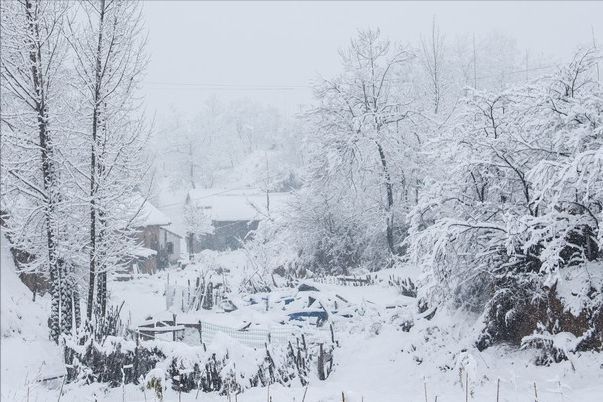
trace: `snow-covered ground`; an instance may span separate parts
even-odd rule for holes
[[[17,275],[7,239],[2,234],[1,239],[0,262],[1,328],[0,349],[1,361],[0,365],[1,395],[1,401],[25,401],[29,390],[30,396],[35,394],[39,395],[38,400],[57,399],[50,396],[51,392],[47,387],[55,385],[42,382],[39,380],[60,376],[65,373],[61,348],[48,339],[48,331],[47,320],[49,308],[48,296],[44,297],[39,296],[33,301],[32,293],[21,281]]]
[[[245,255],[242,251],[209,254],[198,264],[182,269],[173,268],[153,276],[142,276],[129,281],[110,283],[112,304],[124,303],[122,317],[133,328],[151,316],[157,318],[177,313],[181,320],[198,320],[235,328],[249,323],[258,328],[274,328],[311,295],[327,306],[339,345],[334,354],[335,369],[326,381],[320,381],[314,373],[307,388],[298,383],[288,388],[278,385],[268,388],[251,388],[236,397],[239,401],[288,401],[306,401],[412,401],[478,401],[601,401],[603,394],[603,361],[599,353],[570,354],[570,360],[547,367],[537,367],[532,363],[533,351],[518,351],[502,346],[488,349],[480,353],[472,345],[476,317],[439,311],[431,320],[416,312],[411,298],[400,295],[397,289],[387,283],[388,276],[403,274],[398,270],[387,270],[378,274],[374,283],[367,286],[344,286],[332,281],[304,281],[307,285],[316,287],[318,291],[301,292],[294,288],[281,288],[268,294],[268,311],[262,303],[251,304],[249,296],[231,293],[231,300],[239,309],[228,314],[219,308],[183,313],[177,296],[168,311],[166,300],[166,289],[181,289],[210,266],[225,268],[231,272],[220,275],[232,290],[237,290],[247,271]],[[61,381],[36,382],[41,373],[60,372],[60,349],[47,340],[45,321],[45,298],[33,303],[29,292],[14,273],[14,266],[3,251],[2,273],[2,401],[54,401],[59,399]],[[101,384],[65,384],[60,401],[150,401],[155,399],[150,391],[134,385],[110,389]],[[178,394],[168,388],[163,398],[169,401],[227,401],[228,397],[215,394]],[[400,323],[412,321],[414,325],[407,333],[401,330]],[[322,331],[307,324],[304,330],[318,332]],[[26,322],[18,317],[24,315],[35,318]],[[286,305],[280,301],[288,298],[295,299]],[[266,294],[252,296],[262,301]],[[336,307],[330,304],[335,299],[339,301]]]

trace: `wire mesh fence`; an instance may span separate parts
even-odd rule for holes
[[[148,325],[139,327],[138,332],[146,338],[161,338],[167,340],[178,340],[190,344],[211,344],[217,336],[225,335],[247,346],[256,348],[271,344],[278,344],[285,345],[289,342],[295,343],[297,338],[302,338],[309,343],[324,343],[334,339],[334,327],[330,325],[308,329],[291,326],[279,326],[268,329],[264,328],[234,328],[202,321],[195,323],[188,323],[173,321],[157,321],[152,327]]]
[[[370,275],[366,275],[360,276],[352,275],[350,276],[320,276],[312,279],[317,283],[333,285],[354,286],[366,286],[371,285],[375,283],[375,279]]]
[[[290,329],[284,328],[260,329],[252,328],[241,330],[220,325],[204,322],[200,322],[200,333],[202,338],[202,342],[207,343],[211,343],[215,337],[221,334],[225,334],[243,344],[253,347],[260,347],[272,343],[285,344],[296,336],[296,332]]]

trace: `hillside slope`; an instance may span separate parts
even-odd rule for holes
[[[28,392],[30,397],[39,396],[40,400],[46,400],[50,394],[58,392],[47,388],[48,383],[38,381],[42,379],[59,376],[65,372],[61,349],[54,343],[48,339],[47,314],[49,310],[49,302],[48,297],[36,297],[36,303],[32,299],[32,293],[19,279],[11,253],[9,243],[5,236],[1,234],[0,267],[0,295],[1,361],[0,365],[1,401],[25,400]]]

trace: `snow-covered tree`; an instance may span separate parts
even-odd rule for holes
[[[107,272],[124,263],[134,246],[132,233],[135,211],[128,201],[144,173],[145,163],[143,149],[147,138],[146,129],[140,109],[141,104],[136,94],[147,60],[144,50],[145,40],[142,24],[140,3],[135,1],[113,0],[99,0],[80,4],[81,8],[70,18],[67,38],[72,48],[77,78],[76,87],[80,89],[81,106],[80,111],[81,130],[87,167],[78,171],[83,188],[88,187],[86,200],[89,208],[89,285],[87,311],[87,318],[91,320],[95,305],[100,317],[105,316],[107,296],[106,292]]]
[[[340,52],[344,72],[332,80],[325,79],[316,85],[315,91],[319,104],[309,113],[317,129],[316,141],[320,144],[318,148],[325,165],[317,168],[324,173],[324,179],[329,182],[329,175],[347,180],[349,185],[353,186],[359,175],[372,175],[373,179],[368,182],[377,184],[380,189],[372,188],[368,192],[377,191],[383,195],[382,210],[384,216],[386,244],[391,253],[396,253],[395,225],[396,191],[405,192],[409,184],[400,163],[404,157],[404,151],[414,139],[405,124],[411,112],[412,98],[409,86],[405,79],[411,55],[409,51],[383,38],[378,30],[360,31],[348,48]]]
[[[79,318],[79,293],[74,277],[72,256],[77,250],[77,244],[74,240],[76,230],[69,233],[74,225],[74,188],[68,176],[62,171],[68,160],[69,137],[66,131],[67,109],[64,101],[67,96],[65,62],[67,46],[62,33],[65,16],[71,5],[67,3],[37,0],[2,2],[2,57],[1,61],[2,105],[2,209],[9,214],[9,233],[13,246],[32,255],[27,268],[47,273],[50,277],[52,304],[49,322],[52,339],[57,341],[61,333],[69,332]]]
[[[446,90],[445,70],[446,60],[446,46],[445,39],[438,26],[434,17],[429,40],[421,39],[421,61],[424,68],[428,81],[428,86],[432,101],[432,108],[433,114],[438,114],[441,110],[442,105]]]
[[[190,252],[189,258],[192,258],[192,252],[195,240],[199,240],[200,237],[204,235],[213,233],[214,229],[211,218],[207,215],[205,210],[201,204],[194,200],[188,200],[185,205],[183,210],[185,226],[186,226],[186,232],[189,254]]]
[[[603,98],[599,82],[593,79],[596,56],[590,51],[583,51],[566,67],[551,76],[495,93],[475,92],[466,98],[449,128],[445,128],[429,145],[434,168],[417,207],[413,211],[409,243],[412,259],[424,267],[429,278],[429,294],[437,301],[448,300],[452,296],[456,303],[481,311],[485,302],[488,319],[487,337],[496,340],[506,339],[530,303],[545,299],[545,280],[555,281],[561,268],[583,267],[585,262],[601,258],[601,235],[598,223],[602,217],[601,188]]]
[[[155,165],[169,181],[173,188],[182,187],[189,189],[201,187],[208,188],[224,183],[257,186],[265,177],[265,161],[262,165],[262,171],[260,177],[255,166],[251,167],[268,153],[272,157],[277,156],[288,165],[293,165],[295,161],[287,161],[291,156],[290,147],[298,143],[299,139],[292,136],[295,131],[294,123],[284,120],[276,110],[246,99],[232,101],[227,103],[212,95],[202,104],[198,111],[190,116],[183,115],[176,110],[171,110],[163,119],[161,126],[151,140],[150,146],[156,154]],[[166,147],[166,137],[170,140]]]

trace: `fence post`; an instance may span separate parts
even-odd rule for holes
[[[174,330],[172,331],[173,337],[172,335],[173,341],[176,341],[176,329],[175,331],[176,325],[176,315],[174,312],[173,317],[173,322]]]
[[[134,381],[138,380],[139,353],[140,341],[140,336],[139,332],[135,332],[135,342],[136,346],[134,350],[133,369],[133,377]]]
[[[324,356],[323,345],[324,344],[320,343],[319,348],[319,354],[317,363],[318,369],[318,376],[319,380],[325,380],[324,367]]]
[[[331,337],[332,343],[335,344],[334,332],[333,325],[334,324],[330,323],[330,327]]]
[[[202,323],[200,319],[198,322],[198,328],[200,339],[200,344],[203,344],[202,331]]]

